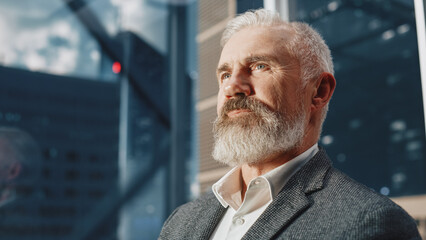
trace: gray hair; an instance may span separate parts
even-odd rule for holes
[[[275,26],[283,26],[293,30],[295,34],[291,41],[284,43],[284,46],[292,57],[298,60],[301,70],[301,79],[304,87],[310,81],[314,81],[318,79],[323,72],[334,74],[334,69],[331,54],[329,49],[325,42],[319,33],[307,24],[300,22],[287,22],[281,19],[280,15],[278,13],[263,9],[257,9],[259,10],[245,12],[244,14],[240,15],[228,22],[221,39],[221,46],[223,47],[230,38],[237,32],[244,28],[256,26],[270,27]],[[324,121],[328,110],[328,103],[322,114],[322,122]]]

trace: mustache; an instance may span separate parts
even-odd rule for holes
[[[246,109],[252,111],[253,113],[260,114],[265,111],[269,112],[270,111],[268,107],[263,103],[258,100],[244,96],[237,96],[237,97],[227,100],[222,107],[221,113],[222,117],[225,117],[231,110]]]

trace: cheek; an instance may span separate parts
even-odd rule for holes
[[[280,111],[281,107],[283,106],[282,102],[282,98],[281,100],[280,97],[274,89],[261,89],[264,91],[258,91],[255,97],[256,99],[260,101],[264,104],[272,111]]]
[[[217,97],[217,113],[218,117],[220,115],[220,111],[224,103],[224,98],[222,93],[221,95],[221,91],[220,89]]]
[[[273,84],[271,90],[270,88],[268,97],[270,98],[271,103],[275,110],[280,110],[284,108],[287,104],[288,103],[287,98],[288,97],[285,91],[285,87],[280,84],[276,83],[277,84]]]

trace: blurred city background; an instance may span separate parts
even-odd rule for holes
[[[426,237],[426,155],[424,103],[426,80],[425,0],[419,0],[109,0],[1,0],[0,5],[0,239],[117,239],[122,240],[157,239],[163,223],[174,208],[210,190],[211,185],[230,169],[212,160],[212,122],[216,116],[216,94],[218,89],[215,71],[221,50],[219,40],[228,20],[245,11],[263,7],[280,12],[284,19],[308,22],[320,32],[331,49],[335,66],[337,86],[319,144],[325,148],[334,162],[334,166],[378,192],[391,198],[406,209],[416,220],[422,234]]]

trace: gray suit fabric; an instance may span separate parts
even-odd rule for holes
[[[387,198],[356,182],[338,170],[332,167],[331,162],[324,150],[321,150],[296,173],[292,177],[248,231],[242,239],[421,239],[414,221],[404,210]],[[194,201],[183,205],[176,209],[165,222],[159,238],[164,240],[193,239],[209,239],[226,210],[215,197],[213,193],[208,193]]]

